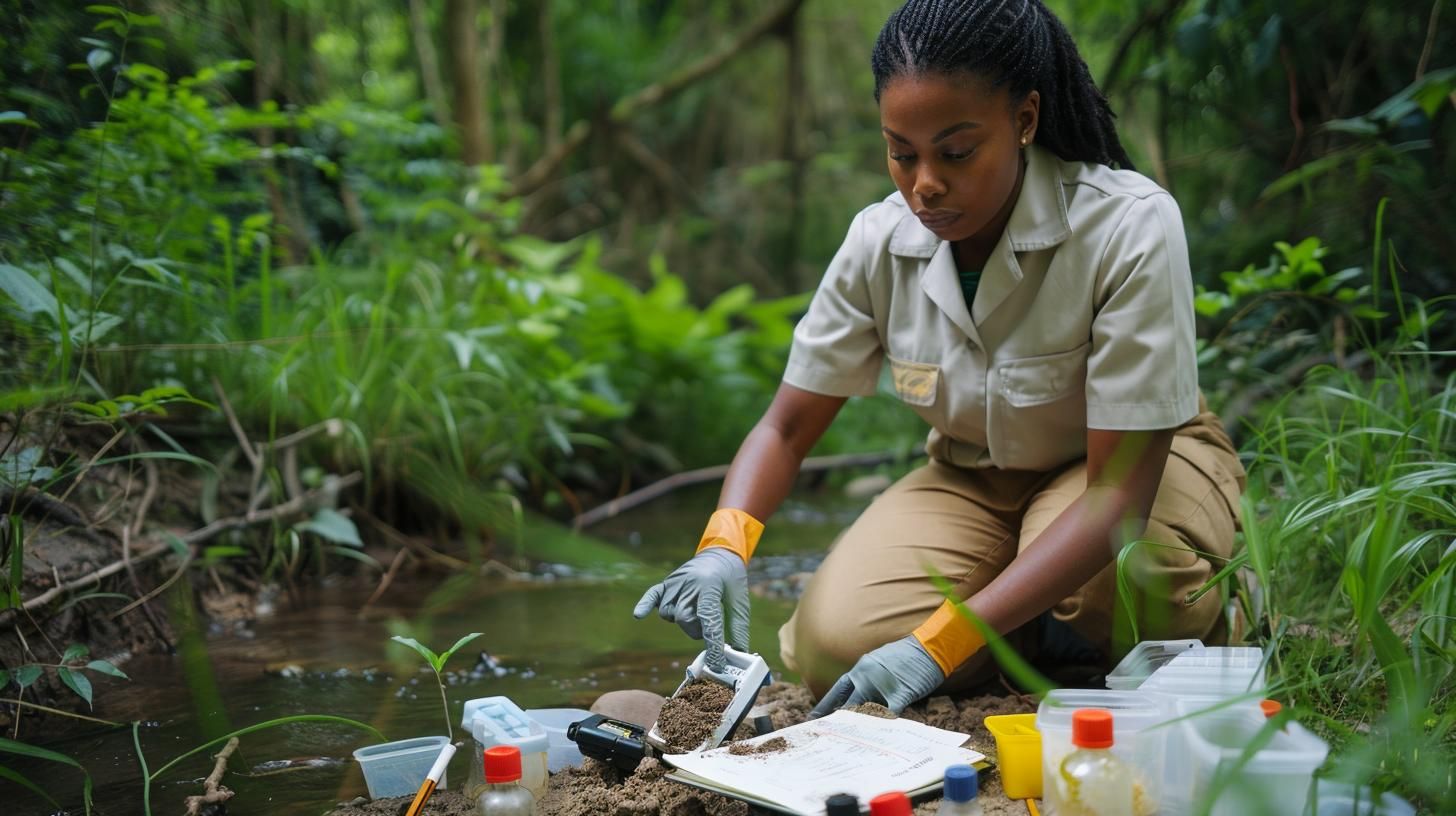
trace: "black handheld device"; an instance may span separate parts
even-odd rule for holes
[[[575,742],[583,755],[591,757],[627,771],[635,770],[649,750],[645,740],[646,729],[637,725],[599,715],[595,715],[571,724],[567,730],[567,737]]]

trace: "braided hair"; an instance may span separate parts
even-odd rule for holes
[[[1064,24],[1039,0],[909,0],[891,15],[877,38],[871,58],[876,100],[890,80],[900,76],[933,73],[949,75],[970,74],[987,78],[995,88],[1006,84],[1016,104],[1034,90],[1039,91],[1041,101],[1037,141],[1066,161],[1086,161],[1127,168],[1133,167],[1117,135],[1110,106],[1098,88]]]

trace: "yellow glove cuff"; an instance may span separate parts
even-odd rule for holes
[[[953,602],[947,599],[927,620],[914,630],[913,635],[936,662],[947,677],[958,666],[984,646],[986,642],[979,629],[957,611]]]
[[[715,547],[728,549],[740,556],[747,565],[756,547],[764,528],[764,524],[742,510],[730,508],[720,508],[712,514],[704,531],[696,552]]]

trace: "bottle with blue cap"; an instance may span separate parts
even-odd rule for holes
[[[938,811],[941,816],[982,816],[983,811],[978,798],[978,775],[976,769],[969,765],[953,765],[946,769],[943,790],[943,800]]]

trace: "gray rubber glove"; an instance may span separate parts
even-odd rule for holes
[[[748,651],[750,606],[746,565],[736,553],[722,547],[711,547],[700,552],[671,573],[661,582],[649,588],[636,605],[633,614],[638,619],[645,618],[655,607],[664,620],[676,622],[689,637],[705,640],[708,667],[717,672],[725,669],[723,647],[725,636],[724,603],[729,607],[730,644],[741,651]]]
[[[907,636],[882,646],[861,657],[850,671],[841,677],[811,712],[811,718],[823,717],[842,707],[858,705],[867,702],[881,703],[897,714],[909,705],[929,695],[947,679],[940,667],[914,636]]]

